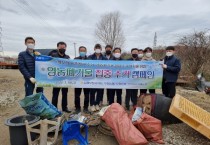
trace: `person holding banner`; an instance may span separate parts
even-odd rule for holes
[[[90,104],[91,108],[90,109],[92,112],[100,110],[99,106],[101,99],[103,95],[103,89],[99,88],[95,89],[97,88],[93,89],[95,88],[91,89],[90,90]],[[94,53],[88,57],[88,59],[95,60],[107,60],[107,58],[103,56],[101,52],[102,50],[102,48],[100,44],[96,44],[94,48],[95,53]],[[101,77],[101,72],[97,72],[96,75],[96,77]]]
[[[59,93],[61,89],[62,93],[62,110],[65,112],[70,113],[72,112],[68,109],[67,105],[68,107],[67,100],[68,88],[53,88],[52,104],[56,107],[57,107]],[[54,52],[50,55],[53,57],[66,59],[70,59],[69,55],[67,55],[65,54],[67,45],[65,42],[58,42],[57,45],[57,51]]]
[[[176,88],[175,88],[179,73],[181,69],[181,64],[179,59],[175,56],[174,55],[175,48],[172,46],[168,46],[166,49],[166,55],[164,59],[164,64],[162,64],[163,72],[162,90],[163,94],[167,97],[172,98],[175,96],[176,92]]]
[[[25,40],[25,45],[27,46],[26,50],[19,53],[18,58],[18,66],[20,71],[24,77],[25,81],[25,96],[27,96],[32,95],[34,90],[36,81],[35,76],[35,57],[36,55],[40,55],[40,53],[34,51],[35,43],[35,39],[32,37],[26,37]],[[37,93],[42,92],[43,92],[43,88],[41,87],[37,87],[36,90]]]
[[[110,45],[106,45],[105,48],[105,55],[104,55],[107,59],[108,60],[113,60],[112,50],[112,46]],[[112,89],[107,89],[107,104],[109,104],[109,98],[112,92]],[[103,100],[103,96],[101,102],[100,104],[102,104]]]
[[[148,47],[147,46],[144,50],[144,54],[145,54],[142,60],[145,61],[155,61],[157,60],[153,59],[152,54],[152,50],[153,52],[152,48]],[[147,93],[147,89],[140,89],[140,96],[142,94],[146,94]],[[155,93],[155,89],[149,89],[149,93],[153,93],[154,94]]]
[[[122,102],[122,89],[110,89],[109,105],[112,105],[110,104],[114,103],[114,102],[115,92],[117,96],[117,104],[118,102],[121,106]],[[115,48],[114,48],[113,52],[113,56],[114,56],[112,60],[118,61],[123,60],[121,57],[121,48],[117,47]]]
[[[75,111],[76,115],[77,114],[80,112],[81,112],[80,100],[80,96],[81,94],[82,88],[75,88],[74,91],[75,98],[74,98],[75,100],[74,101],[76,110]],[[89,113],[88,108],[89,104],[90,90],[89,88],[83,88],[84,96],[84,108],[83,112],[85,113]],[[73,58],[75,59],[86,60],[89,58],[86,55],[87,51],[86,47],[82,46],[80,46],[79,49],[79,54],[80,56]]]
[[[139,49],[138,52],[138,56],[139,60],[143,60],[142,59],[144,55],[144,53],[143,49]]]
[[[126,94],[125,101],[126,109],[129,110],[130,108],[130,100],[132,101],[133,105],[133,107],[135,107],[137,103],[137,99],[138,89],[126,89]],[[127,60],[134,61],[139,61],[138,54],[138,48],[133,48],[132,50],[131,48],[131,53],[132,57]]]

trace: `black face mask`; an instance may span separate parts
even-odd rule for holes
[[[107,55],[110,55],[111,53],[110,49],[109,51],[108,49],[106,52]]]
[[[66,49],[62,49],[64,48],[60,49],[59,48],[59,52],[62,54],[65,54]]]
[[[138,54],[132,54],[133,59],[134,58],[137,58],[138,56]]]

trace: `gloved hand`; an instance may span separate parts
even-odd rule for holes
[[[35,50],[34,55],[37,56],[41,55],[41,53],[37,51],[36,52]]]
[[[32,77],[28,80],[32,81],[30,82],[34,84],[36,83],[36,79]]]

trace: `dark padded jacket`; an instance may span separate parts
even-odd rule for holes
[[[85,57],[77,56],[79,57],[75,57],[74,59],[78,59],[85,60],[89,59],[86,55]]]
[[[166,56],[164,59],[164,64],[168,65],[167,66],[167,67],[168,68],[164,69],[163,74],[163,78],[164,78],[166,82],[176,82],[178,78],[179,73],[181,69],[181,65],[180,60],[175,56],[173,55],[169,57]]]
[[[93,54],[89,56],[88,55],[88,59],[92,60],[106,60],[108,59],[101,54],[98,59],[97,58],[96,54],[95,53]]]
[[[35,56],[32,56],[29,52],[28,50],[24,51],[23,51],[19,53],[18,58],[18,64],[20,72],[21,72],[25,79],[28,79],[32,77],[35,77]]]
[[[52,51],[50,54],[50,56],[58,58],[70,59],[69,55],[64,54],[62,57],[58,52],[59,51]]]

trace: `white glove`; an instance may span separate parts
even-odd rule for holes
[[[36,79],[32,77],[28,80],[32,81],[30,82],[34,84],[36,83]]]
[[[41,53],[37,51],[36,52],[35,50],[34,55],[37,56],[41,55]]]
[[[166,64],[162,64],[162,68],[165,69],[167,68],[167,65]]]

